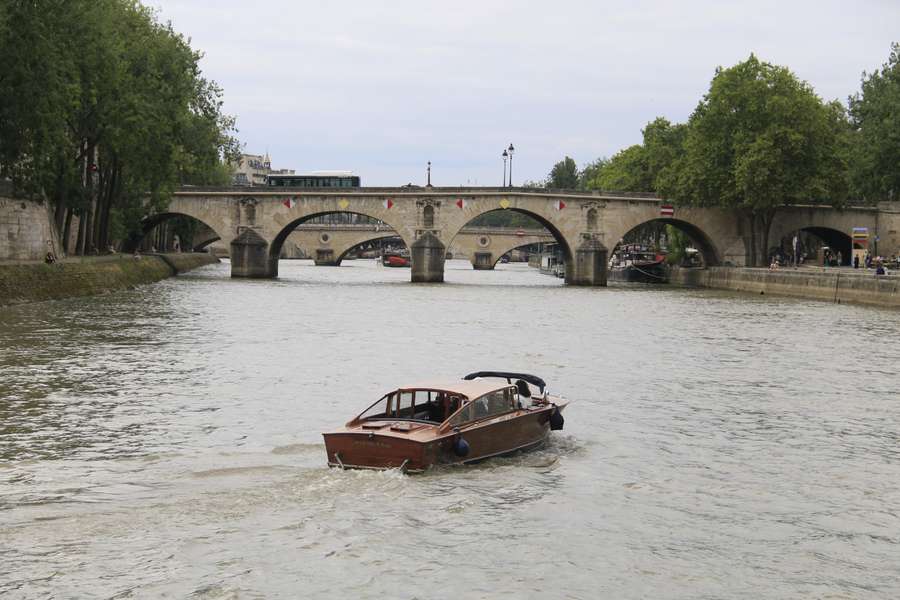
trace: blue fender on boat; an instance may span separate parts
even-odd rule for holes
[[[564,425],[564,418],[560,411],[558,407],[554,406],[554,409],[551,414],[549,419],[550,425],[550,429],[555,431],[558,430],[562,430]]]
[[[453,450],[455,455],[459,457],[465,457],[469,454],[470,448],[468,442],[464,438],[460,437],[453,443]]]

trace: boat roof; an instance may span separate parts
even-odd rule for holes
[[[469,381],[465,380],[432,380],[428,381],[419,382],[415,384],[402,386],[397,389],[401,391],[428,390],[445,392],[464,396],[469,399],[474,399],[494,391],[504,389],[512,385],[504,381],[492,380],[473,380]]]

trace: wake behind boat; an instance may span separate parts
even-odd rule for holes
[[[475,372],[460,380],[443,382],[435,381],[401,387],[386,394],[342,428],[324,434],[328,464],[333,467],[382,469],[397,468],[410,472],[420,472],[435,464],[448,463],[468,463],[539,446],[545,442],[551,430],[562,429],[564,422],[561,412],[568,402],[559,397],[548,395],[544,380],[534,375],[506,372]]]

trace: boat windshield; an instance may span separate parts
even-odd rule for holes
[[[401,420],[424,421],[434,423],[440,423],[460,407],[461,397],[441,391],[429,390],[403,390],[389,393],[376,402],[359,416],[357,420]]]
[[[514,387],[510,387],[487,394],[468,403],[451,417],[448,423],[454,426],[461,425],[468,422],[492,417],[512,411],[519,407],[517,394]]]

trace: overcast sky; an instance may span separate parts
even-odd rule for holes
[[[293,168],[300,172],[328,169],[354,170],[366,185],[424,184],[426,160],[432,161],[434,185],[501,185],[503,149],[512,142],[516,149],[513,164],[514,183],[543,179],[556,161],[570,155],[581,165],[641,141],[641,128],[657,116],[684,122],[707,89],[716,66],[730,66],[754,53],[766,61],[788,66],[826,99],[845,99],[859,89],[861,73],[879,68],[888,58],[891,41],[900,41],[900,0],[701,2],[651,0],[611,2],[589,1],[500,2],[495,0],[315,2],[224,0],[150,0],[204,55],[203,73],[224,87],[226,111],[237,117],[239,136],[247,153],[270,153],[275,168]]]

